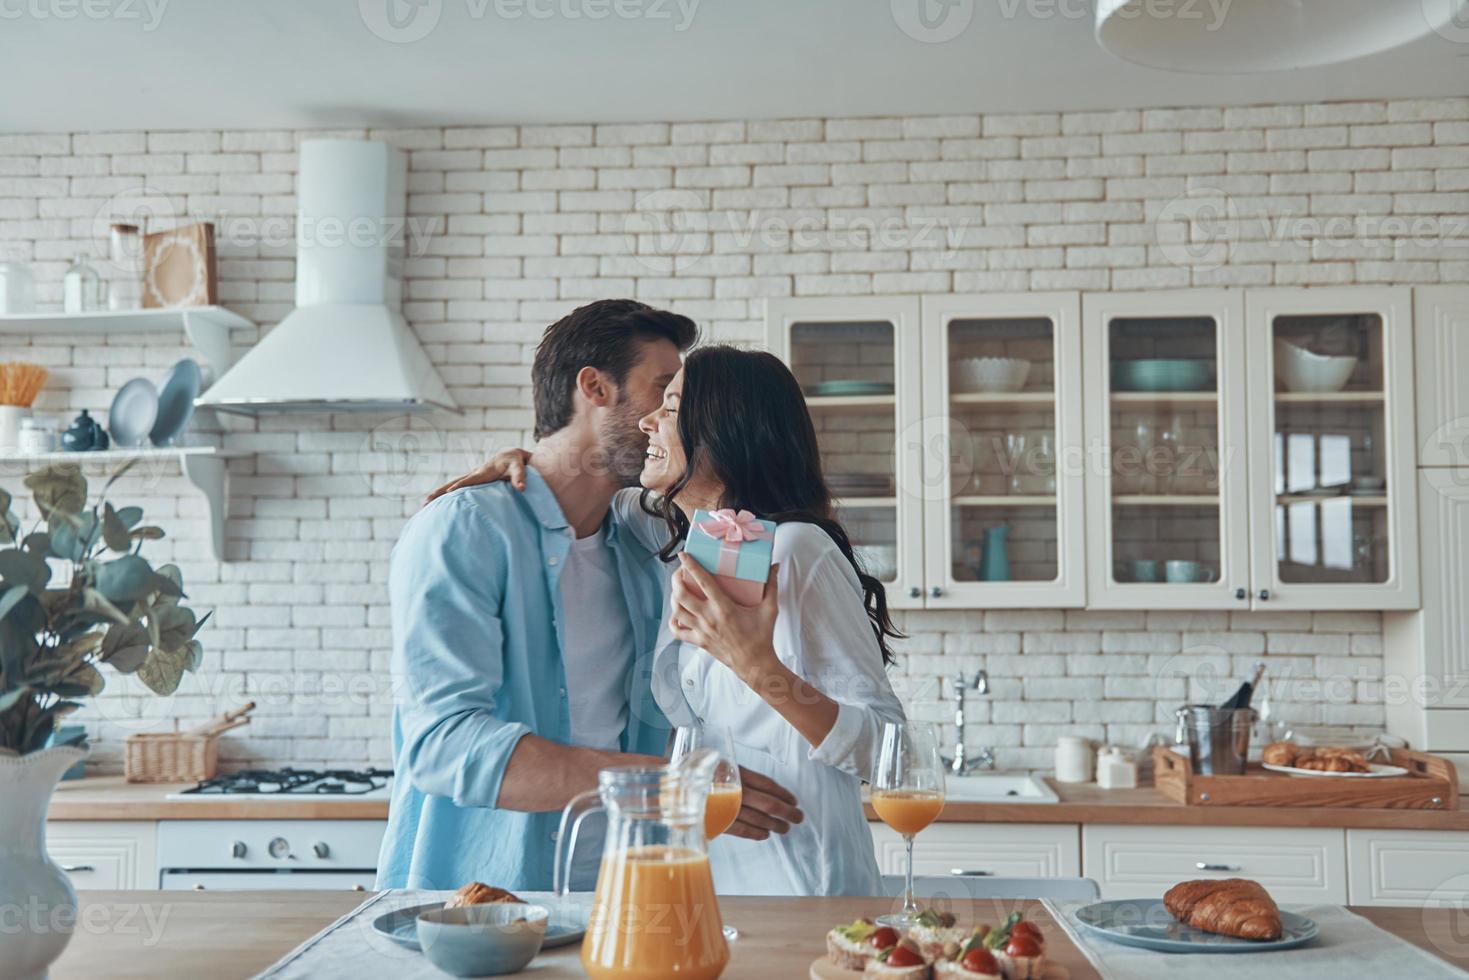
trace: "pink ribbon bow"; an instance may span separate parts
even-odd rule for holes
[[[710,512],[707,519],[698,524],[699,529],[713,538],[729,544],[738,544],[748,541],[771,539],[771,533],[758,522],[758,518],[750,511],[725,508]]]

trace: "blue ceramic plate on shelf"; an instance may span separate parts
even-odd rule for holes
[[[372,923],[373,930],[398,945],[416,951],[422,951],[417,936],[417,918],[421,913],[441,909],[444,902],[434,902],[397,909],[379,916]],[[552,910],[541,949],[554,948],[581,941],[587,926],[588,907],[569,905],[560,911],[553,905],[547,905]]]
[[[151,382],[142,378],[137,378],[125,383],[115,397],[108,412],[108,428],[113,442],[117,448],[134,448],[142,446],[156,420],[159,402],[157,390]]]
[[[886,395],[894,392],[893,383],[858,380],[833,380],[810,385],[806,394],[817,397]]]
[[[166,375],[159,391],[157,416],[149,435],[150,442],[160,447],[173,445],[186,429],[194,411],[194,402],[200,391],[202,380],[202,372],[198,363],[191,359],[183,359],[176,363]]]
[[[1199,930],[1179,922],[1166,909],[1161,899],[1133,899],[1098,902],[1075,911],[1075,920],[1090,933],[1120,944],[1173,953],[1247,953],[1289,949],[1307,944],[1317,938],[1320,929],[1313,920],[1296,913],[1281,910],[1283,933],[1281,939],[1266,941],[1240,939]]]
[[[1191,391],[1205,390],[1212,387],[1213,363],[1207,360],[1155,358],[1117,361],[1113,365],[1113,386],[1115,390],[1145,392]]]

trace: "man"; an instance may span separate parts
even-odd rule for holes
[[[393,727],[396,780],[376,886],[453,889],[475,880],[514,890],[550,889],[560,809],[577,794],[595,787],[597,771],[608,766],[662,762],[669,725],[652,699],[649,676],[662,599],[660,559],[619,528],[608,512],[614,491],[637,483],[647,447],[637,421],[656,406],[697,332],[692,320],[629,300],[608,300],[582,306],[547,329],[531,370],[537,439],[522,493],[502,483],[460,489],[435,500],[409,521],[393,553],[389,580],[394,641],[392,664],[397,699]],[[745,774],[745,806],[732,833],[759,839],[802,819],[792,796],[766,778]],[[596,869],[595,840],[578,844],[579,868]]]

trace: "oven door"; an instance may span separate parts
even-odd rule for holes
[[[160,887],[165,890],[341,890],[370,891],[374,889],[376,873],[370,870],[354,871],[294,871],[284,872],[272,870],[250,871],[233,870],[225,871],[177,869],[162,869],[160,876]]]

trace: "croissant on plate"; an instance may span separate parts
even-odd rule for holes
[[[1166,892],[1163,901],[1168,912],[1181,922],[1204,931],[1250,940],[1273,940],[1281,938],[1283,929],[1278,907],[1265,889],[1253,880],[1237,878],[1184,881]]]

